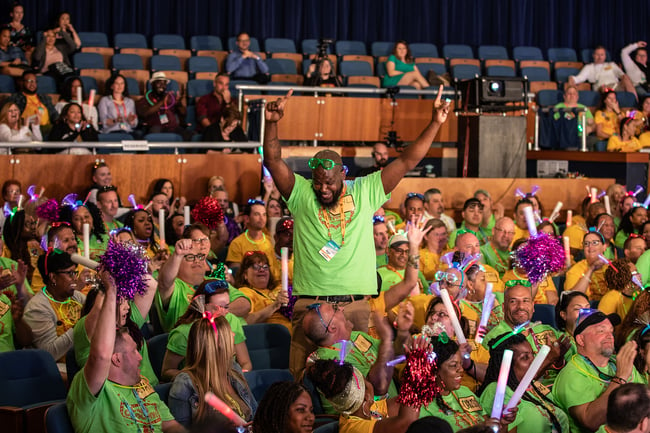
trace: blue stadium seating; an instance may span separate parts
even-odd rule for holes
[[[210,35],[201,35],[197,36],[192,36],[190,40],[190,46],[193,51],[207,50],[218,51],[222,51],[223,49],[222,41],[219,37]]]
[[[475,65],[465,64],[458,64],[452,67],[452,77],[459,80],[473,79],[476,76],[481,76],[481,72],[479,67]]]
[[[214,84],[212,80],[189,80],[187,84],[187,94],[189,98],[197,98],[209,93],[214,90]]]
[[[13,93],[16,91],[15,84],[13,77],[6,75],[0,75],[0,93]]]
[[[188,61],[188,70],[190,74],[194,74],[197,72],[219,72],[218,62],[215,58],[206,56],[192,56]]]
[[[437,47],[433,44],[429,43],[413,43],[409,45],[411,53],[414,58],[423,57],[431,57],[435,58],[439,56]]]
[[[114,70],[135,69],[145,69],[143,63],[142,58],[135,54],[118,54],[113,55],[112,60],[112,66]]]
[[[278,52],[287,53],[296,53],[296,47],[294,41],[290,39],[282,38],[267,38],[264,43],[265,47],[265,51],[268,53],[274,53]]]
[[[147,40],[143,34],[137,33],[117,33],[115,36],[115,48],[119,50],[123,48],[148,48]]]
[[[175,34],[155,34],[152,39],[152,48],[155,50],[170,49],[174,49],[185,50],[185,41],[183,37],[179,35]]]
[[[518,46],[513,49],[513,56],[514,60],[518,61],[527,60],[544,60],[543,55],[541,49],[537,47],[527,46]]]
[[[373,75],[371,66],[367,62],[363,61],[342,61],[339,66],[339,71],[341,75],[345,77],[350,76],[366,76]]]
[[[269,72],[271,75],[276,74],[296,74],[297,72],[296,65],[294,61],[288,59],[276,58],[266,59],[266,64],[269,68]]]
[[[562,95],[561,91],[555,90],[541,90],[536,93],[537,104],[542,107],[546,107],[553,106],[562,101]]]
[[[462,58],[474,58],[474,56],[471,47],[468,45],[448,44],[443,46],[443,56],[445,59]]]
[[[508,77],[515,77],[516,75],[514,68],[508,66],[498,65],[494,65],[486,68],[486,76],[492,76],[497,77],[495,76]]]
[[[38,93],[53,94],[58,93],[56,81],[53,77],[46,75],[38,75],[37,78],[38,89]]]
[[[182,71],[181,63],[179,58],[174,56],[168,55],[153,55],[151,59],[151,72],[160,71]]]
[[[85,69],[104,69],[105,65],[103,56],[97,53],[83,52],[78,52],[73,55],[73,63],[74,67],[78,70]]]
[[[549,72],[546,68],[540,67],[525,67],[521,69],[521,75],[528,78],[529,81],[550,81],[550,76]]]
[[[394,46],[394,42],[375,41],[371,45],[371,55],[375,57],[388,56],[390,55],[392,51]]]
[[[498,59],[505,60],[509,59],[507,51],[505,47],[496,45],[481,45],[478,49],[478,58],[481,60],[494,59]]]
[[[107,37],[106,33],[100,32],[78,32],[78,35],[81,41],[82,47],[109,47],[108,37]]]
[[[580,72],[578,68],[564,67],[556,68],[554,71],[555,75],[555,81],[560,82],[558,83],[563,83],[567,82],[569,77],[576,75]]]
[[[549,48],[547,53],[548,55],[548,59],[550,62],[565,61],[578,61],[576,52],[573,48],[563,47],[559,47],[557,48]]]
[[[350,55],[366,55],[367,51],[364,42],[360,41],[346,40],[340,40],[336,41],[335,48],[337,56]]]
[[[579,92],[579,98],[578,102],[588,107],[597,107],[600,102],[600,93],[596,91],[590,91],[583,90]]]

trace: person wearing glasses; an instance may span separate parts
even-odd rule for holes
[[[247,204],[244,208],[242,213],[244,218],[246,229],[242,234],[233,239],[229,246],[226,261],[229,267],[235,270],[239,267],[246,253],[250,251],[260,251],[266,254],[267,257],[274,257],[274,251],[273,244],[270,238],[265,232],[267,219],[266,206],[263,201],[254,199],[249,199]]]
[[[481,226],[483,218],[483,205],[478,199],[471,197],[464,202],[462,213],[463,220],[460,227],[451,233],[449,237],[448,245],[451,249],[455,244],[456,237],[461,233],[473,233],[478,239],[481,245],[488,243],[488,232],[484,229]]]
[[[500,278],[503,278],[504,274],[510,267],[510,249],[515,233],[515,225],[512,219],[508,217],[502,217],[496,221],[492,230],[492,236],[489,242],[480,247],[480,251],[486,264],[494,268],[499,274]]]
[[[256,81],[260,84],[266,84],[270,81],[269,68],[259,54],[255,53],[250,50],[250,36],[244,31],[237,35],[236,48],[228,56],[226,60],[226,70],[232,80],[252,80]]]
[[[282,291],[281,286],[272,275],[268,257],[263,251],[250,251],[245,254],[235,278],[235,285],[251,302],[251,310],[244,318],[248,324],[261,323],[276,323],[284,325],[291,331],[291,321],[280,310],[282,306],[288,304],[288,295]]]
[[[176,242],[174,252],[161,268],[158,277],[158,295],[154,301],[163,331],[169,332],[188,307],[196,287],[204,281],[206,272],[211,270],[206,260],[207,255],[194,246],[193,240],[184,238]]]
[[[605,423],[609,396],[615,389],[628,382],[643,383],[643,379],[634,366],[634,360],[637,353],[637,343],[630,340],[614,355],[614,345],[613,326],[620,323],[616,315],[606,315],[599,310],[585,309],[580,311],[574,332],[577,351],[558,375],[552,389],[552,397],[559,407],[570,415],[571,431],[580,433],[593,432]]]
[[[46,351],[51,354],[54,359],[61,363],[66,353],[73,345],[73,327],[80,318],[86,296],[79,291],[82,286],[78,280],[77,265],[72,262],[69,254],[53,248],[38,258],[38,267],[46,285],[32,297],[25,307],[24,320],[30,327],[33,333],[35,347]]]
[[[384,292],[388,290],[393,286],[404,280],[404,273],[409,261],[409,240],[405,234],[399,233],[390,238],[387,251],[388,259],[388,265],[377,267],[377,272],[382,280],[382,285],[380,290]],[[418,271],[418,280],[416,285],[411,292],[418,294],[422,293],[424,289],[428,287],[427,281],[421,271]],[[419,256],[416,263],[419,267]]]
[[[393,397],[397,395],[397,390],[392,378],[392,368],[387,368],[385,364],[393,359],[396,351],[402,352],[410,336],[409,330],[413,323],[413,311],[405,303],[394,323],[396,330],[392,329],[387,320],[378,314],[375,320],[375,329],[379,338],[373,337],[364,332],[353,330],[353,325],[344,314],[344,308],[338,304],[316,302],[309,305],[302,324],[308,338],[316,344],[318,348],[309,355],[306,365],[312,364],[319,360],[336,359],[339,363],[347,362],[356,368],[373,386],[375,396],[386,396]],[[323,408],[326,413],[336,413],[329,401],[323,401]]]
[[[79,252],[78,242],[72,227],[69,223],[64,221],[60,222],[53,222],[47,233],[47,248],[55,248],[71,255]],[[45,284],[37,266],[32,277],[30,292],[32,290],[37,291],[42,289],[45,285]],[[80,291],[86,295],[90,287],[86,287],[80,286]]]
[[[432,120],[419,137],[382,170],[351,181],[345,181],[347,171],[339,154],[331,150],[318,151],[307,163],[312,172],[311,181],[295,173],[282,158],[280,142],[278,138],[278,123],[282,118],[292,92],[266,105],[266,125],[264,141],[264,162],[295,220],[294,232],[295,236],[294,292],[299,298],[294,306],[292,346],[290,360],[290,370],[297,377],[304,368],[306,356],[314,349],[305,337],[301,322],[307,306],[315,302],[339,303],[347,307],[348,317],[353,318],[355,327],[361,331],[367,330],[370,308],[365,296],[377,294],[376,263],[371,218],[387,199],[400,180],[422,160],[449,113],[449,101],[442,101],[441,85],[433,107]]]
[[[593,230],[585,234],[583,240],[583,250],[585,258],[574,265],[566,272],[566,278],[564,286],[570,290],[576,290],[587,294],[590,300],[599,301],[609,289],[605,280],[605,272],[608,265],[598,257],[605,252],[604,238],[600,232]]]
[[[565,338],[561,338],[560,334],[551,326],[532,321],[534,310],[533,296],[531,284],[528,280],[510,280],[506,285],[503,307],[504,320],[500,322],[485,335],[482,345],[486,349],[490,350],[489,342],[497,336],[508,333],[516,332],[525,335],[533,350],[536,355],[544,344],[549,346],[551,351],[540,369],[544,373],[540,380],[546,385],[551,385],[558,372],[564,365],[564,356],[570,347],[570,342]]]
[[[595,216],[593,226],[598,227],[605,240],[605,244],[607,247],[603,255],[611,261],[623,256],[623,251],[617,248],[614,242],[614,237],[616,230],[616,226],[613,217],[606,213],[601,213]],[[645,242],[642,238],[644,249],[645,251]]]

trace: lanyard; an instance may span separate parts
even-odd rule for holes
[[[345,243],[346,222],[345,217],[343,201],[343,197],[345,196],[347,187],[344,182],[343,190],[339,199],[338,206],[339,204],[339,209],[341,233],[342,239],[341,245],[342,247]],[[330,241],[332,240],[330,219],[328,210],[321,206],[319,213],[321,213],[327,229]]]
[[[142,400],[139,396],[135,389],[132,389],[133,394],[143,414],[147,420],[146,425],[151,426],[151,422],[150,421],[148,412]],[[130,416],[135,424],[137,428],[138,433],[142,433],[142,430],[135,414],[131,405],[127,401],[123,399],[122,401],[125,405],[128,411]]]
[[[113,101],[116,110],[117,116],[116,114],[116,119],[122,117],[119,107],[122,106],[124,110],[123,121],[126,121],[127,113],[126,106],[124,101],[123,99],[121,104],[119,104],[111,97],[112,102]]]

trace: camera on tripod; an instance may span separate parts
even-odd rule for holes
[[[317,51],[316,55],[312,61],[313,64],[320,64],[323,59],[327,58],[329,46],[335,42],[333,39],[322,38],[318,40]]]

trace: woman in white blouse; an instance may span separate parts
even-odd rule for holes
[[[27,124],[23,124],[21,117],[21,112],[18,106],[12,102],[7,102],[0,110],[0,142],[21,142],[42,141],[42,137],[40,129],[40,115],[35,115],[25,120]],[[6,154],[8,153],[6,148],[0,148],[0,154]]]

